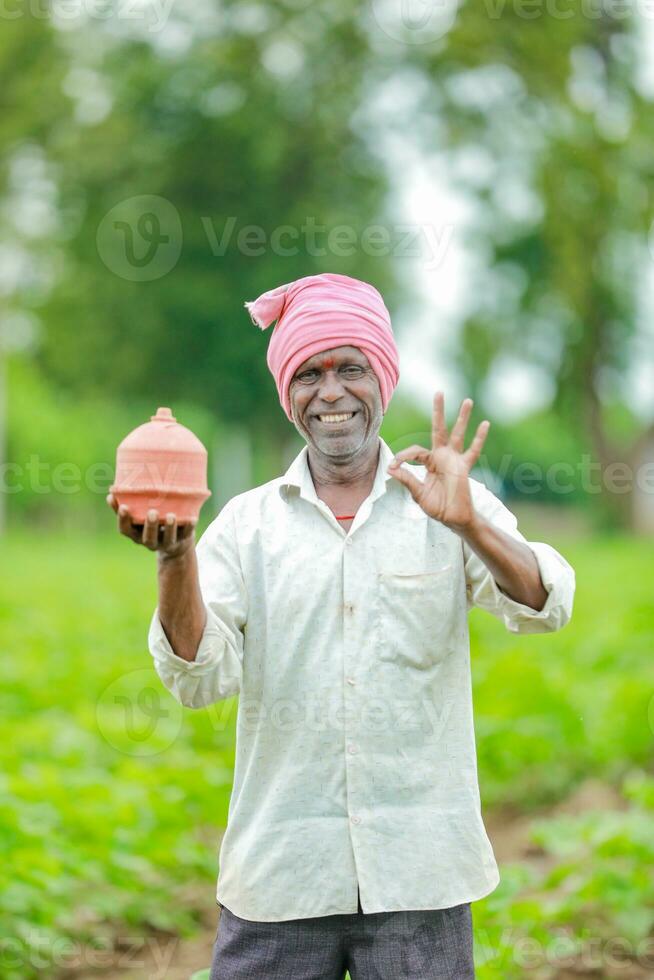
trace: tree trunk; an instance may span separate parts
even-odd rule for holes
[[[622,481],[616,478],[612,487],[613,478],[607,468],[614,463],[623,463],[630,467],[633,476],[633,446],[622,446],[613,442],[606,433],[601,401],[596,388],[596,378],[599,367],[598,356],[600,346],[599,341],[583,372],[582,410],[585,428],[589,435],[591,444],[600,467],[602,492],[598,499],[603,506],[605,516],[612,525],[623,528],[633,528],[633,482],[630,490],[619,492],[618,488]]]
[[[637,533],[649,536],[654,536],[654,424],[638,440],[632,452],[632,471],[634,475],[634,488],[631,497],[632,508],[631,519],[631,527]]]

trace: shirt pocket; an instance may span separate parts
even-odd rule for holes
[[[452,563],[439,569],[406,573],[379,572],[377,587],[376,648],[379,660],[424,669],[440,662],[453,652],[455,647],[455,571]]]

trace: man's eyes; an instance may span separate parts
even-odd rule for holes
[[[339,373],[354,377],[360,376],[363,372],[363,368],[358,365],[344,365],[339,371]],[[311,383],[319,375],[319,371],[316,369],[312,369],[297,376],[298,380],[307,383]]]

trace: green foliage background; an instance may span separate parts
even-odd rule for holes
[[[253,327],[242,304],[268,288],[319,271],[343,272],[375,283],[398,324],[420,313],[406,266],[361,246],[362,236],[378,223],[389,229],[404,223],[390,146],[411,143],[464,194],[472,217],[459,232],[472,263],[457,330],[446,344],[439,322],[423,339],[425,360],[435,351],[476,401],[471,428],[485,416],[493,421],[479,470],[518,512],[526,536],[557,545],[577,570],[578,591],[573,622],[559,636],[513,637],[484,614],[471,614],[476,729],[483,804],[492,820],[528,820],[531,858],[503,864],[501,887],[475,908],[476,958],[480,980],[559,977],[556,938],[579,957],[585,938],[631,942],[632,957],[652,935],[654,834],[651,540],[634,534],[631,495],[588,493],[576,476],[568,493],[543,478],[534,494],[520,489],[520,467],[528,462],[546,475],[586,459],[603,470],[617,460],[635,467],[653,420],[627,406],[632,365],[654,363],[647,319],[654,179],[652,94],[642,82],[642,16],[571,2],[566,17],[533,3],[459,3],[449,29],[427,40],[404,33],[405,44],[383,29],[383,3],[230,0],[219,6],[174,2],[161,32],[122,16],[118,5],[103,8],[108,16],[61,18],[51,5],[0,12],[0,459],[8,532],[0,540],[1,767],[0,782],[0,975],[10,980],[57,974],[62,942],[110,945],[123,927],[191,935],[213,889],[231,782],[235,701],[200,712],[179,711],[154,674],[146,646],[147,618],[156,601],[152,557],[116,536],[105,502],[118,442],[159,405],[169,405],[209,448],[210,474],[234,432],[246,432],[253,448],[252,484],[274,478],[301,442],[281,411],[265,358],[269,336]],[[112,208],[147,194],[169,203],[179,218],[184,243],[174,269],[158,279],[135,281],[108,266],[101,255],[99,232]],[[509,425],[498,420],[486,381],[508,358],[540,369],[553,391],[550,405]],[[381,433],[394,449],[429,439],[429,407],[394,397]],[[591,778],[619,795],[620,806],[567,816],[557,809]],[[123,708],[142,691],[165,712],[150,735],[127,732]],[[359,244],[348,254],[311,248],[300,231],[311,222],[328,232],[346,226]],[[286,225],[301,233],[293,255],[270,246],[270,236]],[[260,228],[268,244],[257,254],[238,237],[249,225]],[[223,487],[214,485],[200,531],[217,511]],[[232,235],[222,253],[211,240],[231,227]]]

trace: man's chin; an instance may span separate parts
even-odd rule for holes
[[[349,457],[355,455],[365,443],[365,432],[333,434],[316,433],[314,430],[311,434],[311,443],[315,449],[323,454],[334,458],[343,457]]]
[[[336,458],[343,457],[348,457],[354,455],[360,447],[361,443],[350,438],[345,438],[341,439],[319,440],[314,442],[314,446],[324,455]]]

